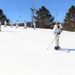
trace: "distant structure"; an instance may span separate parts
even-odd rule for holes
[[[12,21],[10,19],[10,25],[12,29]]]
[[[0,32],[1,30],[1,20],[0,22]]]
[[[33,23],[35,18],[34,19],[35,8],[35,4],[32,4],[31,13],[32,20],[31,25],[31,29],[33,27]]]
[[[4,26],[5,28],[7,25],[7,23],[5,19]]]
[[[16,20],[16,28],[18,28],[18,20]]]
[[[27,29],[27,22],[25,20],[24,25],[24,29]]]
[[[36,29],[36,25],[35,21],[33,21],[34,31]]]

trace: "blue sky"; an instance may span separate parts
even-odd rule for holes
[[[59,22],[63,22],[64,18],[66,14],[67,11],[68,13],[68,9],[73,5],[75,5],[75,0],[0,0],[0,9],[2,9],[4,13],[7,17],[8,19],[12,20],[13,23],[15,23],[17,19],[19,22],[30,21],[31,21],[31,12],[30,7],[31,9],[33,2],[35,5],[35,9],[37,10],[43,6],[44,6],[49,10],[53,17],[54,16],[55,17],[55,21],[58,20]]]

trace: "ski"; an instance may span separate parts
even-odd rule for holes
[[[67,53],[71,50],[65,48],[61,48],[58,50],[56,51],[62,51]]]
[[[58,51],[69,52],[69,49],[64,48],[60,48],[62,49],[58,49],[60,50]]]

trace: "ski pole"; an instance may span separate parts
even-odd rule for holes
[[[50,44],[47,49],[48,50],[51,45],[54,41],[58,35],[56,35],[52,42]]]

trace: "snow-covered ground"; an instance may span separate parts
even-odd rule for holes
[[[9,27],[5,27],[3,25],[1,29],[2,31],[0,33],[0,75],[75,75],[75,32],[73,32],[63,31],[63,32],[60,37],[60,46],[63,48],[69,49],[69,52],[65,51],[58,51],[54,50],[54,43],[52,44],[48,50],[47,49],[47,48],[54,38],[53,33],[54,32],[50,29],[40,29],[38,28],[35,30],[31,28],[23,29],[23,27],[15,28],[16,27],[11,28],[9,25]]]

